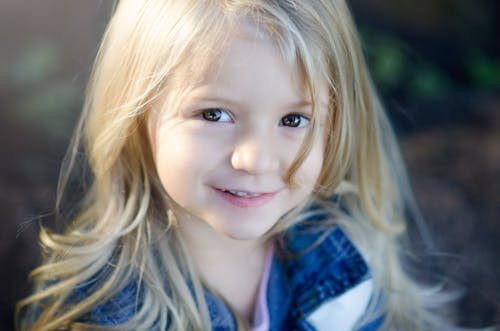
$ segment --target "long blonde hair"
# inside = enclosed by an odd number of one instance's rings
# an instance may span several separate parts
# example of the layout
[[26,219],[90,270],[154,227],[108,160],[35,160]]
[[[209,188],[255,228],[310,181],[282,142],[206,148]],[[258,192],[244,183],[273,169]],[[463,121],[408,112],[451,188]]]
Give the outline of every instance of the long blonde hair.
[[[169,202],[156,174],[146,122],[159,96],[166,93],[173,109],[185,90],[207,67],[231,29],[237,29],[242,20],[249,20],[272,37],[291,67],[299,68],[315,104],[318,94],[318,82],[326,80],[330,86],[330,110],[328,118],[324,160],[315,198],[332,217],[331,223],[342,225],[365,255],[383,299],[379,304],[385,313],[385,326],[408,330],[437,330],[443,326],[433,310],[442,303],[433,289],[425,290],[404,271],[401,241],[406,232],[406,212],[413,201],[395,139],[369,76],[349,11],[344,0],[121,0],[117,4],[102,41],[89,84],[85,106],[61,175],[59,191],[62,197],[82,146],[87,156],[93,179],[74,219],[62,235],[42,228],[40,238],[45,256],[44,264],[31,273],[37,291],[18,304],[18,326],[20,330],[53,330],[63,328],[84,329],[92,326],[74,322],[100,303],[108,300],[131,282],[136,282],[141,292],[135,315],[118,329],[209,330],[210,321],[201,283],[175,229],[175,219],[169,211]],[[292,182],[294,172],[307,155],[311,142],[318,133],[318,123],[314,118],[312,128],[287,176]],[[75,288],[87,283],[98,283],[91,296],[66,304]],[[286,217],[273,230],[273,234],[279,234],[292,224],[300,221],[300,217]],[[339,195],[348,212],[342,214],[329,198],[334,194]]]

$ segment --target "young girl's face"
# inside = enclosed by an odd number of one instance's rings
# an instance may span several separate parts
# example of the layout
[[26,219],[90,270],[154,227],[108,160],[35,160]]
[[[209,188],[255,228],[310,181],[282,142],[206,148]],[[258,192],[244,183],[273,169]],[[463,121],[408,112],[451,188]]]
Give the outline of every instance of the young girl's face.
[[[313,142],[312,149],[294,176],[294,187],[284,181],[284,177],[296,156],[310,126],[309,121],[313,113],[308,92],[296,72],[286,64],[272,40],[259,34],[255,29],[246,26],[244,31],[235,34],[215,58],[210,68],[182,101],[178,110],[170,110],[168,104],[164,104],[152,131],[156,167],[164,188],[175,204],[173,209],[179,222],[186,222],[210,229],[236,239],[256,239],[264,234],[287,212],[309,197],[314,188],[321,169],[323,157],[323,142],[319,139]],[[326,114],[328,93],[326,86],[321,94],[318,120],[322,123]]]

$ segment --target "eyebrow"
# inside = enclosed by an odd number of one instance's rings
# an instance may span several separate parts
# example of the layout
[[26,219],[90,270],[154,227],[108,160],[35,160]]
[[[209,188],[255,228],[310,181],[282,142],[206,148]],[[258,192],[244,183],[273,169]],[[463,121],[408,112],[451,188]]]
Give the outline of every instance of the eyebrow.
[[228,98],[218,97],[199,96],[195,96],[191,99],[197,102],[204,102],[223,103],[232,106],[241,106],[241,105],[238,101],[229,99]]
[[[223,103],[232,106],[240,106],[242,105],[238,101],[223,97],[209,97],[199,96],[195,96],[194,95],[193,100],[197,102],[206,102]],[[298,100],[300,101],[295,101],[284,105],[284,108],[296,109],[300,109],[312,106],[312,102],[307,100]]]

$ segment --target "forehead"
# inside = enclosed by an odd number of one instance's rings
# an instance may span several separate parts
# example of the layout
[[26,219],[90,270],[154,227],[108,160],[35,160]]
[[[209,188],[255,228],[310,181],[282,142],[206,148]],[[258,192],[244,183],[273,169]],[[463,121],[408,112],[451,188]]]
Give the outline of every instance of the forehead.
[[244,22],[218,42],[205,57],[206,61],[203,66],[198,66],[195,85],[215,84],[225,86],[231,86],[237,80],[243,83],[255,80],[257,73],[262,83],[278,76],[283,79],[283,84],[277,84],[276,89],[288,82],[294,85],[297,95],[307,91],[304,76],[298,62],[294,59],[287,58],[276,40],[266,31],[249,22]]
[[263,66],[273,66],[283,71],[289,72],[291,77],[297,75],[299,71],[297,63],[287,63],[282,55],[276,42],[268,36],[253,35],[245,31],[238,31],[225,41],[218,54],[215,54],[208,73],[213,75],[219,72],[223,73],[224,70],[238,70],[247,68],[252,65],[259,64]]

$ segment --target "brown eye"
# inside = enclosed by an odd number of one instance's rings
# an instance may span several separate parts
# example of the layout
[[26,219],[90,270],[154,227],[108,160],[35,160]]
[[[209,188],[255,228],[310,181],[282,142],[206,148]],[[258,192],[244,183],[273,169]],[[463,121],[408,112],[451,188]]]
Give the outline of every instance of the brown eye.
[[220,119],[221,115],[221,112],[222,111],[213,109],[214,110],[208,110],[203,112],[202,115],[203,119],[210,121],[217,121]]
[[298,114],[291,114],[284,116],[281,120],[280,125],[284,126],[293,127],[302,127],[306,126],[309,122],[309,119],[302,115]]
[[231,117],[227,112],[220,109],[214,108],[215,109],[210,109],[204,110],[201,114],[202,118],[205,120],[213,122],[230,122],[232,121]]

